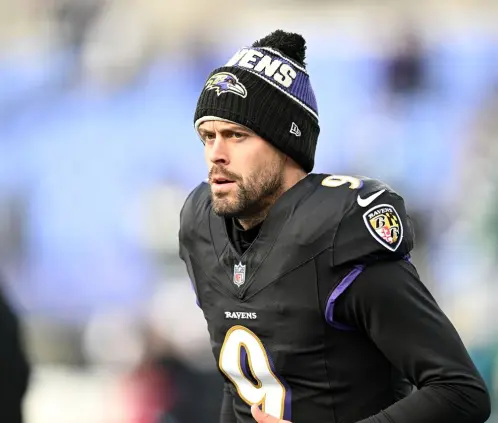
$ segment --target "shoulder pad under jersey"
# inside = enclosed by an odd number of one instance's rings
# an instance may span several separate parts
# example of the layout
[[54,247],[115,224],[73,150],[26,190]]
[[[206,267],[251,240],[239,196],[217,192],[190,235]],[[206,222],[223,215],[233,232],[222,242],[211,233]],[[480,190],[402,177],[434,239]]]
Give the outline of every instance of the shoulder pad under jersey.
[[208,183],[203,182],[194,189],[187,197],[180,213],[180,225],[179,240],[181,245],[182,245],[188,242],[196,231],[208,216],[207,210],[208,212],[211,202],[210,192]]
[[[412,250],[414,242],[413,226],[406,210],[403,198],[387,185],[380,181],[364,177],[357,177],[338,175],[324,175],[320,189],[340,190],[341,197],[345,196],[347,208],[335,232],[333,243],[333,266],[351,262],[368,262],[383,259],[395,259],[404,257]],[[331,202],[335,196],[331,194]]]

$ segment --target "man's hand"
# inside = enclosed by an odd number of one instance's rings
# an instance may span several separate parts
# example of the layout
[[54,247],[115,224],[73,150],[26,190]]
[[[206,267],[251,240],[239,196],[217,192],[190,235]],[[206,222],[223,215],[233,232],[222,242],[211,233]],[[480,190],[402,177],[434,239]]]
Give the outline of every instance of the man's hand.
[[252,415],[256,422],[261,423],[291,423],[291,422],[278,419],[275,417],[271,416],[267,413],[262,412],[260,408],[256,405],[251,406],[251,411]]

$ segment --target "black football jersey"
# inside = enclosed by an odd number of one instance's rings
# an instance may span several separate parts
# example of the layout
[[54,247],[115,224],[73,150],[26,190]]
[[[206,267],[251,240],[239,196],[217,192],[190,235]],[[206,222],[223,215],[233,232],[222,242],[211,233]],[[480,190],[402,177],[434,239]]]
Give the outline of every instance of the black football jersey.
[[[311,415],[315,423],[353,422],[377,413],[396,401],[393,386],[401,380],[385,357],[363,333],[348,328],[334,318],[334,303],[368,263],[380,260],[397,260],[406,256],[413,248],[413,232],[402,198],[386,185],[374,179],[346,176],[310,174],[282,195],[271,209],[255,240],[243,254],[238,254],[228,235],[225,219],[216,215],[212,210],[209,184],[202,183],[188,197],[181,213],[180,250],[208,325],[213,351],[220,370],[230,387],[234,400],[234,410],[238,423],[253,423],[249,404],[260,404],[266,412],[294,423],[307,423]],[[355,399],[362,397],[362,404],[355,405]]]

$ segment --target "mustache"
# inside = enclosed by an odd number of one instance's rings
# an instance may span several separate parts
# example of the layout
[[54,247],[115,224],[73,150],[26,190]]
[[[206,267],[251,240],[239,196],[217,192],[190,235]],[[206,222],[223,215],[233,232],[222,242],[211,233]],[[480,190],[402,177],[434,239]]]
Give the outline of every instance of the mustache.
[[214,166],[210,169],[208,176],[209,183],[210,182],[212,182],[213,176],[214,175],[222,177],[232,181],[236,182],[241,179],[238,175],[220,167]]

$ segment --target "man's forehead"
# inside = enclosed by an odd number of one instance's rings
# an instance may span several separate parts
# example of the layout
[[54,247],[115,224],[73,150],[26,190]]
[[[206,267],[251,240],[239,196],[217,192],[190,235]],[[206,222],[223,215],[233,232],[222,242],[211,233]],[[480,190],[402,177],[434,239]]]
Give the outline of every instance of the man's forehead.
[[214,131],[235,130],[243,130],[253,132],[245,126],[232,122],[228,121],[216,120],[206,120],[200,124],[198,130],[200,131],[204,130],[205,131]]

